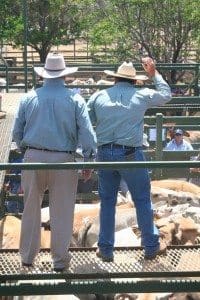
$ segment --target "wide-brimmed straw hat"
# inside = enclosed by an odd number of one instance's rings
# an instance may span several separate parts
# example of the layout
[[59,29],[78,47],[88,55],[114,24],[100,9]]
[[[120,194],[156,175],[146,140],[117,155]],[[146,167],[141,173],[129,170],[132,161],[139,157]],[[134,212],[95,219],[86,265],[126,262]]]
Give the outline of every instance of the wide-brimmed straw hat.
[[123,62],[122,65],[119,66],[117,72],[112,71],[108,70],[104,70],[104,72],[108,75],[115,77],[131,79],[136,80],[140,80],[145,81],[143,80],[148,80],[148,77],[145,75],[138,75],[136,74],[136,70],[133,65],[132,62]]
[[69,74],[75,73],[78,69],[78,67],[66,67],[66,66],[63,55],[58,53],[49,53],[47,56],[44,67],[34,67],[34,71],[40,76],[47,79],[63,77]]

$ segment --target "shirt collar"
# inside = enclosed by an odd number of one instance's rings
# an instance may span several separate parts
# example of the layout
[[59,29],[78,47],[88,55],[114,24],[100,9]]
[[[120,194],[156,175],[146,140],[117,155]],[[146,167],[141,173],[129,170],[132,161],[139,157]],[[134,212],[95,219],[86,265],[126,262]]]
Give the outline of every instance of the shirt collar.
[[54,79],[44,79],[44,86],[52,86],[63,85],[64,87],[65,83],[65,82],[63,78],[56,78]]
[[116,86],[123,86],[124,87],[125,86],[130,87],[134,87],[134,85],[128,82],[122,81],[119,82],[118,83],[117,81]]

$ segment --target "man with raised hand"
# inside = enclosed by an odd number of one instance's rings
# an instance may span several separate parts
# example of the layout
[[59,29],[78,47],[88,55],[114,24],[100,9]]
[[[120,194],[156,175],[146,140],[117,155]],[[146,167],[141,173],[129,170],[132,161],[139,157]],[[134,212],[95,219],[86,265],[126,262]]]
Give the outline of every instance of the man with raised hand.
[[[113,87],[94,93],[89,100],[88,105],[90,115],[92,122],[96,126],[97,144],[98,148],[97,153],[97,159],[102,162],[109,161],[117,162],[124,161],[143,161],[145,160],[142,148],[143,140],[143,135],[144,115],[147,109],[154,106],[163,105],[171,99],[171,91],[169,86],[156,69],[155,62],[149,57],[142,59],[142,65],[148,76],[142,75],[138,75],[132,63],[125,62],[120,66],[116,72],[105,70],[106,74],[115,78],[115,83]],[[117,195],[121,178],[125,180],[135,205],[137,216],[138,225],[141,232],[142,245],[144,246],[145,255],[145,259],[153,259],[158,255],[166,252],[166,246],[159,242],[159,233],[153,221],[153,212],[150,193],[150,181],[147,168],[119,169],[116,167],[112,169],[103,169],[98,171],[99,183],[99,195],[101,200],[100,219],[100,229],[98,241],[98,249],[96,253],[103,261],[113,261],[115,222],[115,208],[117,199]],[[143,88],[136,88],[135,84],[137,80],[144,81],[149,78],[153,80],[156,89]]]

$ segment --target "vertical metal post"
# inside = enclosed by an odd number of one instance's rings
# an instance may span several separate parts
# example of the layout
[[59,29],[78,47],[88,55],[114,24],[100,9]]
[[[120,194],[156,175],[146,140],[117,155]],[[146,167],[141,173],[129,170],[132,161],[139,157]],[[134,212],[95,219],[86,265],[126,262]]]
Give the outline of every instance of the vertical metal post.
[[27,41],[28,27],[27,20],[28,22],[27,13],[27,0],[22,0],[23,12],[23,16],[24,32],[24,47],[23,58],[24,74],[24,80],[25,88],[25,92],[27,92],[28,88],[28,78],[27,61]]
[[87,62],[89,59],[89,46],[88,37],[87,35],[86,42],[87,40],[87,45],[86,49],[87,53]]
[[199,84],[200,70],[200,66],[198,63],[195,68],[195,85],[194,92],[194,96],[199,96]]
[[73,43],[73,47],[74,57],[74,61],[76,57],[76,41],[74,37]]
[[36,77],[33,66],[32,68],[32,87],[36,88]]
[[9,79],[8,66],[7,65],[5,66],[6,70],[6,93],[10,92],[9,91]]
[[[163,148],[162,141],[162,135],[163,121],[163,117],[162,113],[157,113],[156,116],[156,145],[155,156],[155,160],[158,161],[162,160],[162,152]],[[162,172],[162,170],[160,169],[155,169],[155,175],[157,179],[161,178]]]

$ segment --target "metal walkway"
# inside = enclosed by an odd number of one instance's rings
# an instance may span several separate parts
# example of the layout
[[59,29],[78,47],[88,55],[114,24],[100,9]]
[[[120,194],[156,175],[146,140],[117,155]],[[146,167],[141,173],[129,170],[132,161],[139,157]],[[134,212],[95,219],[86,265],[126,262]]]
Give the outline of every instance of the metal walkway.
[[40,251],[32,268],[25,268],[21,266],[20,258],[18,250],[0,250],[0,295],[30,295],[88,293],[95,293],[102,294],[106,293],[133,292],[174,292],[185,291],[200,292],[200,245],[194,246],[169,246],[166,256],[160,256],[151,261],[145,261],[142,247],[119,247],[115,248],[115,259],[113,263],[102,262],[95,254],[96,248],[70,248],[71,260],[69,269],[62,273],[54,273],[49,250],[44,249]]
[[[11,145],[12,139],[11,133],[13,125],[15,114],[17,110],[19,103],[20,97],[24,94],[18,93],[5,93],[7,94],[2,94],[2,108],[1,106],[2,112],[3,112],[5,113],[5,117],[1,118],[0,121],[0,162],[4,163],[8,162]],[[0,171],[0,191],[1,191],[4,180],[5,175],[5,171]]]

